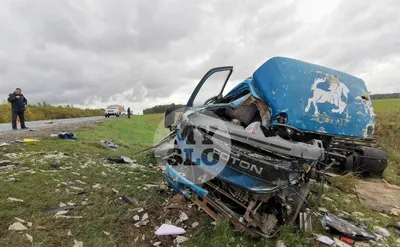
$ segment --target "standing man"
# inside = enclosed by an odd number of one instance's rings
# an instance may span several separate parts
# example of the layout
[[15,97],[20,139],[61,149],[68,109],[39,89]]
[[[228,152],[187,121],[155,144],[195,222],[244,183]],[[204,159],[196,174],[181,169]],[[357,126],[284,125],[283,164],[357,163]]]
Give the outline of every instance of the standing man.
[[130,107],[128,107],[127,112],[128,118],[130,119],[131,112]]
[[12,110],[12,128],[17,131],[17,117],[18,115],[21,125],[21,129],[27,129],[25,125],[24,113],[26,108],[27,102],[27,100],[22,93],[20,88],[16,88],[15,92],[9,94],[8,100],[11,104]]

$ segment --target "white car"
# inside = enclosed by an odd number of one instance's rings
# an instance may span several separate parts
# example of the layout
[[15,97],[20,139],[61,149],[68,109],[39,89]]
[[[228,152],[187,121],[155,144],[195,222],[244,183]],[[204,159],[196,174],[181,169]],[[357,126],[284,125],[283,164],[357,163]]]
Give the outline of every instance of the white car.
[[111,116],[115,116],[118,117],[122,114],[121,113],[119,109],[119,106],[117,105],[109,105],[111,106],[107,106],[107,108],[105,110],[104,115],[106,118]]

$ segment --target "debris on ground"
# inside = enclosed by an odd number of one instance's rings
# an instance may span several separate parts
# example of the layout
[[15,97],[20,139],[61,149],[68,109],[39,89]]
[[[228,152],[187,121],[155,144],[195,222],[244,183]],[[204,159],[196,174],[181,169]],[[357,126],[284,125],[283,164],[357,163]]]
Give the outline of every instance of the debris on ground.
[[355,242],[353,239],[341,236],[339,240],[340,240],[348,244],[353,245]]
[[33,243],[33,237],[27,233],[25,235],[29,242],[32,243]]
[[1,144],[0,142],[0,147],[9,146],[10,144],[6,142],[2,142]]
[[75,134],[71,132],[61,132],[57,134],[57,137],[61,138],[59,139],[64,139],[77,140],[77,138]]
[[16,217],[13,218],[18,222],[25,224],[26,222],[26,221],[20,218]]
[[100,143],[102,146],[112,150],[114,150],[118,148],[118,145],[117,145],[110,141],[105,140],[101,140]]
[[186,213],[182,212],[181,212],[179,216],[179,218],[178,222],[182,222],[181,223],[189,219],[189,218]]
[[321,221],[324,228],[331,231],[343,234],[344,236],[352,238],[358,240],[372,240],[376,239],[376,236],[372,233],[342,218],[332,214],[326,213],[328,214],[325,214]]
[[8,197],[7,200],[9,202],[24,202],[24,200],[16,198],[10,197]]
[[81,219],[84,217],[82,216],[74,216],[60,215],[55,215],[56,218],[60,218],[73,219]]
[[382,227],[376,226],[374,226],[373,229],[374,233],[381,235],[385,237],[390,237],[390,232],[386,229]]
[[73,247],[83,247],[83,242],[82,241],[78,241],[74,239],[74,243]]
[[110,236],[112,234],[106,231],[103,231],[103,232],[106,236]]
[[40,142],[40,140],[38,139],[29,138],[25,138],[21,140],[17,139],[19,140],[15,140],[16,143],[29,143]]
[[135,215],[134,217],[133,215],[133,220],[135,221],[139,221],[140,220],[140,216],[139,215]]
[[282,240],[278,240],[276,244],[276,247],[286,247],[286,246]]
[[299,214],[299,218],[300,230],[304,231],[305,232],[312,232],[312,223],[311,214],[300,212]]
[[198,222],[193,222],[191,226],[193,228],[195,228],[200,225],[199,224]]
[[135,205],[139,205],[139,201],[133,197],[125,196],[125,195],[121,197],[120,197],[123,201],[129,204]]
[[26,227],[22,224],[20,222],[16,222],[14,223],[11,225],[10,225],[8,229],[11,230],[16,231],[20,231],[27,230],[27,227]]
[[186,233],[186,232],[183,228],[168,224],[163,224],[156,230],[155,234],[158,236],[159,236],[178,235]]
[[93,189],[101,189],[101,187],[102,189],[101,184],[97,183],[92,186]]
[[126,156],[116,156],[114,157],[109,157],[105,160],[109,163],[114,164],[130,164],[135,163],[133,162],[135,161],[130,158]]
[[189,238],[183,236],[179,236],[173,241],[175,244],[179,244],[178,245],[183,243],[189,240]]
[[[49,214],[56,214],[60,212],[67,211],[71,210],[75,208],[74,206],[62,206],[64,207],[53,208],[55,209],[50,209],[46,211]],[[59,213],[58,215],[60,215]]]
[[334,244],[334,240],[327,236],[321,235],[317,235],[316,241],[320,243],[322,243],[330,246]]
[[343,241],[339,240],[341,239],[335,238],[334,237],[334,241],[336,245],[336,246],[341,247],[350,247],[352,246],[348,244]]

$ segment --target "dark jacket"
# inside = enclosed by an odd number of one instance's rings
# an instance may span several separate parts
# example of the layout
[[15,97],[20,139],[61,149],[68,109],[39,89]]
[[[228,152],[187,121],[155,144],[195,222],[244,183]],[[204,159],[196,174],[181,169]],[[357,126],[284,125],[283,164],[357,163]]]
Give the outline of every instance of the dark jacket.
[[12,112],[23,112],[25,111],[25,107],[27,104],[27,99],[21,94],[19,98],[16,97],[18,96],[14,93],[10,93],[12,94],[9,94],[8,101],[11,103],[12,107]]

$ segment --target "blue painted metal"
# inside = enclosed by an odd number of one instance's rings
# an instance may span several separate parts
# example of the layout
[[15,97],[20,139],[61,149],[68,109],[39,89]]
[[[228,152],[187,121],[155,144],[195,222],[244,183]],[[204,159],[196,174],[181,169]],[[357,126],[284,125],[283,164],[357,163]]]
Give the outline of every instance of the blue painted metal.
[[276,57],[270,59],[254,72],[252,81],[246,80],[233,89],[227,95],[232,96],[237,94],[244,90],[250,90],[254,96],[262,98],[269,106],[273,118],[277,116],[281,113],[286,113],[288,120],[288,124],[304,131],[336,136],[367,137],[371,134],[375,126],[375,116],[370,98],[367,89],[363,80],[348,74],[321,66],[283,57]]
[[189,199],[191,195],[187,188],[183,187],[183,184],[191,189],[197,194],[201,196],[206,196],[208,193],[208,191],[195,184],[177,172],[171,165],[167,163],[165,168],[165,178],[169,186],[176,191],[182,193],[185,197]]
[[[358,137],[367,137],[375,127],[375,117],[370,99],[364,81],[351,75],[324,67],[292,59],[281,57],[275,57],[266,62],[254,72],[253,77],[245,80],[228,93],[225,98],[236,96],[247,90],[254,97],[263,100],[268,106],[273,118],[283,113],[287,116],[287,124],[307,132],[331,135]],[[257,193],[269,193],[277,189],[276,185],[254,178],[218,162],[211,164],[205,164],[201,158],[201,152],[193,145],[187,146],[178,125],[177,136],[177,144],[180,150],[192,148],[193,152],[190,159],[201,168],[211,173],[215,172],[219,179]],[[168,184],[175,190],[181,192],[188,199],[191,195],[187,188],[202,196],[207,195],[208,191],[189,180],[175,170],[173,166],[167,164],[165,175]],[[193,101],[201,87],[212,73],[224,70],[231,70],[231,67],[222,67],[214,70],[210,70],[203,78],[192,94],[186,106],[187,109],[192,107]],[[243,102],[244,96],[229,103],[234,107]],[[225,106],[229,104],[219,105],[215,107]]]

